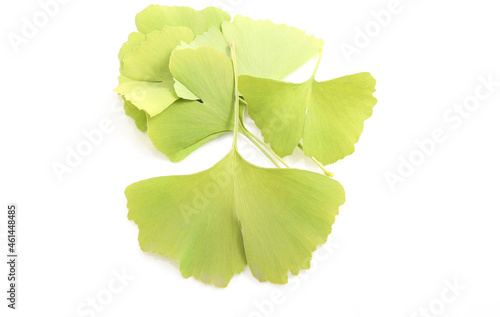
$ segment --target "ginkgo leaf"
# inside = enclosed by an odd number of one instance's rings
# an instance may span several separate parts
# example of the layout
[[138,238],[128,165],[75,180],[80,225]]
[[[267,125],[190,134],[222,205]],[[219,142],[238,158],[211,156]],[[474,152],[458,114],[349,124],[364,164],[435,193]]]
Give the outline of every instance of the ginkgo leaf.
[[132,118],[133,118],[137,127],[140,131],[145,132],[147,129],[147,116],[145,112],[141,110],[140,110],[136,107],[129,101],[124,98],[124,109],[126,114]]
[[123,67],[123,58],[130,53],[143,42],[146,40],[146,36],[144,34],[137,32],[132,32],[128,37],[128,41],[123,44],[119,52],[119,53],[118,57],[120,62],[120,72],[122,71]]
[[190,100],[197,100],[201,99],[199,98],[193,94],[190,90],[177,80],[174,78],[175,83],[174,84],[174,88],[176,93],[179,98]]
[[229,45],[226,39],[218,27],[213,27],[200,35],[196,36],[194,40],[189,43],[182,42],[178,49],[187,48],[195,49],[201,46],[209,46],[214,48],[225,54],[229,57],[231,56]]
[[192,175],[159,177],[134,183],[126,189],[130,219],[139,226],[139,242],[142,250],[167,256],[179,262],[183,277],[192,276],[201,281],[220,287],[226,287],[233,275],[242,272],[248,263],[252,274],[260,281],[284,284],[288,279],[288,273],[297,274],[303,269],[308,269],[312,252],[320,245],[326,242],[339,207],[346,200],[342,186],[337,182],[322,175],[307,171],[292,169],[271,169],[258,167],[246,161],[233,149],[225,158],[208,170]]
[[208,141],[219,135],[233,130],[233,103],[234,77],[231,60],[226,55],[211,47],[203,46],[193,50],[188,48],[174,51],[171,56],[170,67],[172,73],[178,81],[187,87],[197,96],[201,98],[204,102],[180,100],[173,104],[155,117],[150,118],[148,125],[148,135],[157,149],[168,156],[173,161],[180,161],[197,148]]
[[192,152],[205,143],[222,134],[233,130],[232,119],[221,120],[216,111],[214,111],[198,101],[186,100],[179,99],[157,116],[149,118],[148,127],[148,135],[154,145],[158,150],[166,155],[173,162],[177,162],[182,160]]
[[[194,40],[189,43],[182,42],[180,46],[176,50],[187,48],[195,49],[201,46],[209,46],[214,48],[225,54],[230,58],[229,46],[227,42],[221,32],[219,27],[211,27],[209,30],[202,34],[197,36]],[[191,100],[195,100],[200,99],[181,83],[176,80],[174,87],[177,94],[180,98]]]
[[239,49],[237,58],[238,70],[239,74],[266,78],[281,79],[300,67],[319,52],[324,44],[322,40],[307,35],[301,30],[283,24],[279,25],[268,20],[260,21],[237,15],[231,22],[226,21],[222,22],[222,33],[219,28],[213,27],[204,33],[197,36],[190,44],[183,43],[180,48],[196,48],[202,46],[210,46],[230,56],[229,43],[234,42]]
[[155,31],[147,35],[146,41],[144,41],[130,53],[123,57],[123,75],[135,80],[152,81],[161,81],[172,78],[169,69],[169,58],[172,52],[182,41],[189,42],[194,39],[194,35],[190,29],[186,27],[174,27],[166,26],[160,31]]
[[174,83],[173,79],[160,82],[154,82],[133,80],[122,75],[119,78],[119,85],[114,91],[122,95],[140,110],[145,110],[148,114],[153,116],[158,114],[178,99],[174,89]]
[[275,152],[282,157],[290,155],[302,139],[304,153],[308,156],[314,157],[324,164],[330,164],[348,155],[353,153],[355,144],[362,133],[364,121],[372,115],[372,109],[377,100],[371,94],[375,91],[375,79],[368,73],[359,73],[323,82],[317,82],[313,78],[301,84],[297,84],[248,76],[239,76],[239,89],[248,104],[248,112],[250,116],[261,130],[266,142],[270,143]]
[[208,30],[209,28],[214,26],[219,27],[223,21],[232,19],[230,15],[216,7],[208,7],[200,11],[198,11],[188,7],[180,7],[176,6],[172,7],[157,5],[151,5],[136,15],[136,26],[140,33],[147,34],[156,30],[162,30],[166,26],[184,26],[189,28],[193,31],[194,35],[198,35]]
[[253,20],[249,18],[238,15],[237,14],[231,22],[224,21],[222,25],[222,32],[228,43],[235,43],[235,47],[238,47],[237,64],[239,74],[265,78],[282,79],[297,69],[317,54],[323,46],[324,42],[311,35],[306,35],[304,31],[283,24],[279,25],[267,20],[263,21]]
[[169,61],[171,53],[182,41],[189,42],[195,37],[189,28],[183,27],[174,27],[166,26],[160,31],[154,31],[147,35],[146,40],[142,41],[139,46],[135,47],[132,52],[125,55],[122,60],[123,66],[121,72],[120,85],[114,90],[122,95],[140,110],[145,110],[149,115],[154,116],[162,111],[179,98],[175,93],[174,84],[174,80],[169,69]]
[[[130,53],[144,41],[146,40],[146,36],[144,34],[137,32],[133,32],[128,36],[128,40],[122,46],[119,52],[118,56],[120,63],[120,73],[122,72],[123,66],[123,58]],[[124,104],[124,109],[126,114],[133,118],[135,122],[137,127],[142,131],[146,131],[147,127],[147,120],[146,113],[142,110],[139,109],[123,96]],[[125,80],[125,76],[118,79]]]

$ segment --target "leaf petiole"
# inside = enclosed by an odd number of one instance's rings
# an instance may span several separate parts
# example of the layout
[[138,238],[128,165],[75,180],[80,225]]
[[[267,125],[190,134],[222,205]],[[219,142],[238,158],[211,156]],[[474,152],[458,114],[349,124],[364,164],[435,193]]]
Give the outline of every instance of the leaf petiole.
[[256,146],[268,159],[272,162],[275,167],[280,168],[282,167],[261,147],[261,146],[257,141],[245,132],[245,128],[244,128],[241,123],[239,126],[241,130],[240,131],[241,135],[242,134]]
[[[275,152],[259,139],[249,131],[246,128],[243,123],[242,117],[240,121],[240,95],[238,89],[238,77],[236,57],[235,48],[234,42],[230,44],[231,55],[233,63],[234,79],[234,94],[235,102],[234,113],[235,111],[234,120],[234,124],[233,143],[232,148],[237,151],[237,136],[239,131],[257,147],[277,168],[280,168],[279,164],[264,150],[263,146],[272,154],[282,163],[287,167],[289,167]],[[242,128],[238,130],[238,122],[240,128]]]
[[290,168],[290,167],[279,155],[275,153],[275,151],[262,141],[253,134],[241,123],[242,128],[244,133],[242,133],[248,137],[252,138],[255,140],[263,147],[268,151],[285,166],[288,168]]
[[234,115],[234,128],[232,149],[237,150],[237,138],[238,134],[239,112],[239,101],[238,82],[238,78],[237,65],[235,51],[234,43],[233,41],[230,45],[233,66],[234,76],[234,95],[235,100]]
[[320,64],[323,52],[323,50],[322,48],[319,52],[318,59],[314,70],[311,77],[311,80],[314,80],[318,69]]
[[[325,175],[331,178],[335,176],[332,172],[328,171],[324,165],[315,158],[316,157],[311,156],[310,158],[321,168]],[[304,151],[301,143],[299,143],[298,146],[302,151]]]

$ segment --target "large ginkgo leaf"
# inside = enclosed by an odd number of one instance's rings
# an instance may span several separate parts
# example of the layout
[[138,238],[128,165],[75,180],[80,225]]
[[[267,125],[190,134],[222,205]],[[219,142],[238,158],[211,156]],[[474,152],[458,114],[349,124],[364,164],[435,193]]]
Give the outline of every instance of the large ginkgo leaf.
[[339,207],[345,201],[343,188],[339,183],[324,176],[307,171],[291,169],[270,169],[258,167],[246,162],[234,148],[227,156],[210,169],[193,175],[160,177],[146,180],[130,185],[126,190],[130,219],[135,221],[139,228],[139,242],[143,250],[167,256],[179,262],[183,277],[192,277],[219,287],[226,287],[233,275],[243,271],[248,263],[252,273],[258,280],[281,284],[287,283],[289,272],[296,275],[302,269],[308,269],[312,252],[327,239]]
[[377,100],[372,96],[376,80],[368,73],[360,73],[322,82],[316,82],[313,78],[301,84],[297,84],[248,76],[239,76],[239,89],[248,104],[248,112],[261,130],[265,140],[281,156],[290,155],[302,139],[305,155],[314,157],[324,164],[330,164],[348,155],[353,153],[355,144],[362,133],[364,121],[372,115],[372,109]]
[[148,135],[157,149],[168,156],[173,161],[180,161],[201,145],[221,134],[233,130],[234,118],[233,105],[234,77],[231,60],[224,54],[211,47],[203,46],[193,50],[188,48],[176,50],[172,53],[170,64],[170,70],[177,80],[184,85],[197,96],[201,98],[204,102],[181,100],[176,102],[155,117],[150,118],[148,125]]
[[[154,116],[164,110],[178,98],[174,89],[174,80],[169,69],[169,61],[171,53],[182,41],[189,42],[195,37],[189,28],[183,27],[174,27],[166,26],[160,31],[154,31],[147,35],[146,40],[143,41],[130,52],[125,54],[130,49],[126,47],[123,53],[121,72],[122,74],[119,79],[120,85],[114,90],[133,103],[138,109],[146,111],[149,115]],[[130,46],[138,43],[138,36],[136,41],[131,43]]]
[[156,30],[162,30],[166,26],[184,26],[189,28],[193,31],[194,35],[199,35],[206,31],[211,27],[219,27],[223,21],[231,19],[230,15],[218,8],[214,7],[208,7],[200,11],[198,11],[188,7],[180,7],[176,6],[172,7],[157,5],[151,5],[136,15],[136,26],[140,33],[147,34]]
[[282,79],[316,55],[322,49],[323,41],[305,33],[299,29],[282,24],[278,25],[268,20],[264,21],[254,20],[238,15],[230,22],[226,21],[222,22],[222,33],[218,27],[213,27],[204,33],[197,36],[191,43],[182,43],[181,48],[196,48],[202,46],[210,46],[224,53],[230,57],[229,43],[234,42],[238,48],[237,63],[239,74],[274,79]]
[[255,20],[238,15],[237,14],[231,22],[224,21],[222,25],[222,32],[228,43],[234,43],[238,50],[237,59],[238,73],[241,75],[249,75],[257,77],[277,79],[282,79],[289,74],[301,66],[319,52],[323,46],[324,42],[311,35],[306,35],[304,31],[283,24],[279,25],[267,20],[263,21]]

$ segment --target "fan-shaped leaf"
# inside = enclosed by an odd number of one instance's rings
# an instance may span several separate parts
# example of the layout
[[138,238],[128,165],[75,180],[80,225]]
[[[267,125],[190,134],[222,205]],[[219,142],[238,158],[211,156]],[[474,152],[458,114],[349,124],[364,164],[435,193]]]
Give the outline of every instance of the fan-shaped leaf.
[[136,26],[140,33],[147,34],[156,30],[162,30],[166,26],[184,26],[189,28],[193,31],[194,35],[199,35],[206,31],[212,26],[219,27],[223,21],[231,19],[230,15],[223,11],[215,7],[208,7],[200,11],[198,11],[188,7],[180,7],[176,6],[172,7],[157,5],[151,5],[136,15]]
[[302,139],[304,152],[308,156],[313,156],[324,164],[330,164],[348,155],[353,153],[355,144],[362,133],[364,121],[371,116],[376,100],[372,95],[375,90],[375,79],[368,73],[360,73],[322,82],[318,82],[312,79],[301,84],[297,84],[268,79],[257,78],[249,76],[239,76],[239,89],[248,104],[248,113],[260,128],[265,139],[280,156],[290,155]]
[[172,73],[178,81],[190,89],[194,94],[202,99],[203,103],[196,101],[179,100],[158,115],[150,119],[148,123],[148,135],[157,149],[168,156],[173,161],[180,161],[201,145],[219,135],[233,130],[234,119],[233,104],[234,78],[231,60],[226,55],[211,47],[203,46],[193,50],[189,48],[174,51],[171,57],[170,68]]
[[139,227],[139,242],[143,250],[167,256],[179,262],[183,277],[192,277],[219,287],[226,287],[233,275],[243,271],[247,263],[257,280],[281,284],[287,283],[289,273],[298,274],[300,270],[309,268],[312,253],[317,246],[326,242],[339,207],[345,201],[343,188],[339,183],[324,176],[307,171],[291,169],[271,169],[256,167],[245,160],[233,149],[227,156],[210,169],[193,175],[160,177],[146,180],[130,185],[126,190],[130,219],[135,221]]

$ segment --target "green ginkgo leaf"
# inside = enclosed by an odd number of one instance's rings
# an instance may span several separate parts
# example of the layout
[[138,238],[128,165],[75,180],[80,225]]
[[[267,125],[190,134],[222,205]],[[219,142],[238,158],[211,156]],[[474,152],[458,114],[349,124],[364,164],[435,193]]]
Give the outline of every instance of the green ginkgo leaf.
[[258,280],[281,284],[287,283],[289,273],[298,274],[301,269],[308,269],[312,253],[317,246],[326,242],[339,207],[345,200],[343,188],[339,183],[322,175],[307,171],[292,169],[275,169],[261,168],[248,163],[233,149],[226,157],[210,169],[193,175],[160,177],[146,180],[130,185],[125,192],[128,200],[129,216],[139,227],[139,242],[142,250],[167,256],[179,262],[183,277],[193,276],[198,280],[220,287],[226,287],[233,275],[242,272],[248,263],[252,273]]
[[199,100],[200,98],[194,95],[190,90],[177,80],[174,78],[175,83],[174,84],[174,88],[176,93],[179,98],[189,100]]
[[323,41],[311,35],[306,35],[304,31],[283,24],[279,25],[268,20],[264,21],[254,20],[238,15],[230,22],[226,21],[222,22],[222,32],[217,27],[212,27],[206,32],[197,36],[190,44],[183,43],[180,48],[196,48],[202,46],[210,46],[220,51],[230,57],[229,43],[234,42],[236,46],[240,48],[237,58],[238,74],[275,79],[282,79],[297,69],[317,54],[323,46]]
[[145,132],[147,129],[147,116],[145,112],[141,110],[140,110],[136,107],[129,101],[124,98],[123,97],[124,103],[124,109],[126,114],[132,118],[133,118],[137,127],[140,131]]
[[375,90],[375,79],[368,73],[359,73],[323,82],[317,82],[313,77],[304,83],[298,84],[248,76],[240,76],[240,82],[239,89],[248,104],[248,112],[250,116],[261,130],[266,142],[270,143],[275,152],[282,157],[290,155],[302,140],[305,155],[315,158],[325,165],[330,164],[354,152],[354,145],[358,140],[362,132],[364,121],[372,115],[372,109],[377,100],[371,95]]
[[178,49],[187,48],[195,49],[201,46],[209,46],[215,48],[229,57],[231,56],[229,45],[226,39],[222,33],[219,27],[212,27],[202,34],[195,37],[195,39],[189,43],[182,43]]
[[268,20],[262,21],[236,15],[232,22],[224,21],[222,25],[222,32],[228,43],[234,43],[238,47],[237,64],[239,74],[265,78],[282,79],[297,69],[317,54],[323,46],[324,42],[311,35],[306,35],[304,31],[283,24],[279,25]]
[[173,51],[170,62],[170,69],[175,78],[203,101],[202,103],[197,101],[179,100],[156,116],[151,118],[148,123],[148,135],[157,149],[168,156],[173,161],[179,161],[183,159],[198,147],[221,134],[232,131],[234,123],[233,118],[233,103],[234,77],[230,58],[212,47],[203,46],[193,50],[189,48]]
[[176,6],[172,7],[157,5],[151,5],[136,15],[136,26],[140,33],[147,34],[156,30],[162,30],[166,26],[184,26],[190,28],[195,35],[199,35],[206,31],[211,27],[219,27],[223,21],[232,19],[230,15],[216,7],[208,7],[200,11],[198,11],[188,7],[182,7]]
[[138,32],[131,32],[133,33],[129,34],[127,42],[124,43],[121,48],[118,56],[120,63],[120,72],[122,72],[123,68],[123,58],[127,55],[133,52],[133,50],[146,40],[146,35],[143,34]]
[[[120,63],[120,73],[122,72],[123,66],[123,58],[130,53],[144,41],[146,40],[146,36],[144,34],[137,32],[132,32],[128,37],[128,41],[123,44],[119,52],[118,56]],[[137,127],[143,132],[147,130],[147,116],[144,111],[139,109],[123,96],[124,104],[124,109],[126,114],[133,118],[135,122]],[[122,80],[126,80],[125,77],[121,77]]]
[[[224,37],[220,31],[220,27],[211,27],[209,30],[202,34],[197,36],[194,40],[189,43],[182,42],[180,46],[176,50],[187,48],[194,49],[203,46],[209,46],[215,48],[229,57],[230,57],[229,45]],[[176,80],[174,87],[177,94],[180,98],[191,100],[195,100],[200,99],[185,86],[183,84]]]
[[125,54],[122,60],[122,74],[119,79],[120,85],[114,90],[133,103],[138,109],[146,111],[149,115],[154,116],[164,110],[178,98],[175,92],[174,85],[174,80],[169,69],[169,61],[171,53],[182,41],[189,42],[195,37],[189,28],[183,27],[174,27],[166,26],[160,31],[154,31],[147,35],[147,38],[134,48],[132,52]]

